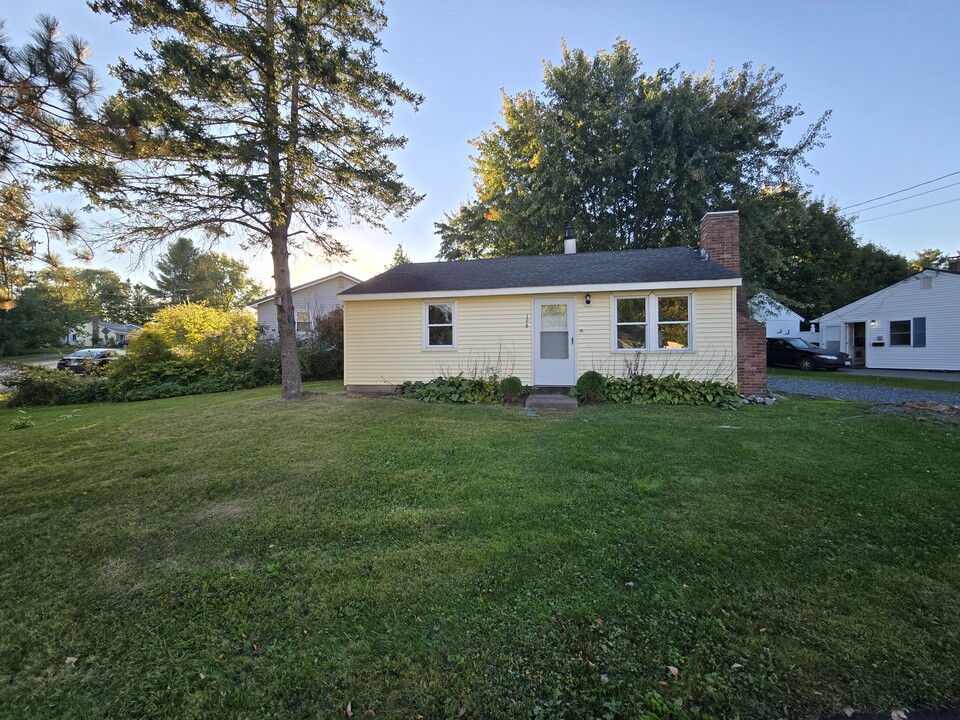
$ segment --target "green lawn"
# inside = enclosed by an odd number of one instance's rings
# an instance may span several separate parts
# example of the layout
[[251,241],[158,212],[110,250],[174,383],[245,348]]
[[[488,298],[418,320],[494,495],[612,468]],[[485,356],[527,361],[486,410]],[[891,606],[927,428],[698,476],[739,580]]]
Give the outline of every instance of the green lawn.
[[[768,368],[768,376],[773,377],[785,377],[798,379],[848,383],[852,384],[927,390],[931,391],[960,393],[960,382],[948,380],[928,379],[917,379],[902,377],[873,376],[845,374],[842,370],[837,372],[817,371],[805,372],[797,370],[778,368]],[[936,373],[930,373],[935,377]]]
[[795,400],[734,410],[616,406],[588,408],[560,417],[529,417],[514,408],[441,406],[329,394],[286,405],[269,389],[147,402],[30,410],[35,426],[7,432],[14,410],[0,412],[0,716],[23,718],[340,718],[374,712],[377,717],[639,717],[654,692],[723,718],[817,718],[848,705],[861,710],[932,704],[960,699],[960,435],[956,426],[829,400]]
[[0,365],[7,364],[32,363],[59,359],[70,353],[74,352],[77,348],[63,348],[61,349],[51,349],[39,350],[20,355],[10,356],[0,356]]

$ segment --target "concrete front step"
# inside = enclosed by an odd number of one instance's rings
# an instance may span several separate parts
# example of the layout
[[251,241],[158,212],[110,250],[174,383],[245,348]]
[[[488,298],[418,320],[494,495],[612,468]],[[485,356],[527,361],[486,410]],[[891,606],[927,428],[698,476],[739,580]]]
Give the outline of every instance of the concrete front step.
[[578,405],[576,398],[566,395],[551,393],[536,393],[529,396],[525,403],[525,407],[534,409],[551,410],[569,410],[576,409]]

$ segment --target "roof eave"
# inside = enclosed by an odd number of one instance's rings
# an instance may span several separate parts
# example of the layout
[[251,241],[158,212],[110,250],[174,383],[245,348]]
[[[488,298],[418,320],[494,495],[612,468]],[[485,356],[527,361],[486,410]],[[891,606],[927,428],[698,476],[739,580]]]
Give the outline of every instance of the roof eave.
[[722,287],[738,287],[742,285],[742,278],[724,278],[726,279],[662,281],[635,283],[588,284],[553,286],[538,286],[431,291],[418,291],[379,293],[339,293],[337,297],[344,301],[361,301],[407,299],[429,299],[459,297],[476,297],[509,295],[570,294],[601,292],[634,292]]

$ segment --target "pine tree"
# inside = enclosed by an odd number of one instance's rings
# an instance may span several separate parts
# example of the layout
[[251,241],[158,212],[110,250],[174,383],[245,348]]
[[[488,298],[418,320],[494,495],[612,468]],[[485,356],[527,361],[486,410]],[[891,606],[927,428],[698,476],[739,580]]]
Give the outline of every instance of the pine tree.
[[204,232],[213,240],[241,230],[248,245],[271,250],[277,299],[283,398],[297,398],[303,394],[297,348],[289,265],[290,249],[309,246],[328,256],[342,256],[348,251],[330,232],[347,218],[382,228],[386,214],[404,215],[420,198],[404,182],[389,155],[406,141],[384,130],[398,101],[417,106],[422,99],[377,67],[381,31],[387,23],[380,1],[370,0],[94,0],[90,6],[150,37],[151,49],[138,54],[137,65],[122,60],[114,69],[123,89],[105,105],[103,120],[114,129],[114,152],[127,162],[118,167],[120,181],[112,193],[101,193],[101,199],[127,214],[113,234],[128,243],[148,246],[187,232]]

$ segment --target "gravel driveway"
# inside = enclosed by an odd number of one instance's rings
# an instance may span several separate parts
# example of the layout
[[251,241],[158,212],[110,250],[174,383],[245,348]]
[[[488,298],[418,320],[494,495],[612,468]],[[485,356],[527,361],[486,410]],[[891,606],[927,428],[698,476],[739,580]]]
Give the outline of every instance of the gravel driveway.
[[835,399],[897,404],[908,402],[931,402],[952,405],[960,405],[960,393],[860,385],[829,381],[800,379],[783,377],[768,377],[768,389],[773,392],[781,392],[826,397]]

